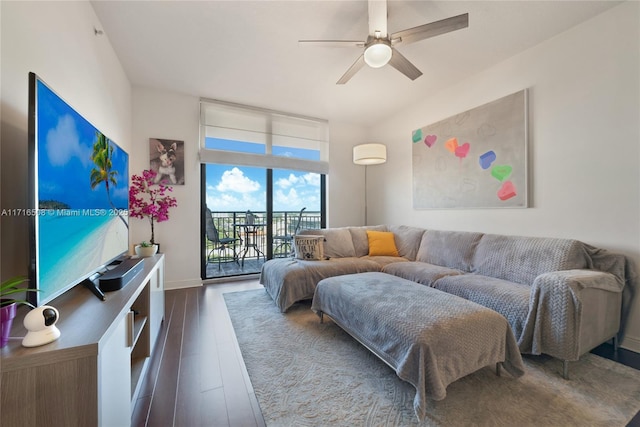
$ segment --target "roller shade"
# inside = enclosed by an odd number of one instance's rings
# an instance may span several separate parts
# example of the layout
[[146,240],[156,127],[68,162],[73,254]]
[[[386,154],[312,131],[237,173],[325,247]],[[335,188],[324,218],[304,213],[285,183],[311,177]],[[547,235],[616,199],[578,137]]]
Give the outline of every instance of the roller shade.
[[[233,104],[225,102],[201,99],[201,138],[200,159],[201,163],[215,163],[297,170],[328,174],[328,121],[320,119]],[[251,143],[257,153],[249,153],[241,149],[242,144]],[[234,150],[234,142],[237,142],[238,150]],[[224,145],[224,149],[216,148]]]

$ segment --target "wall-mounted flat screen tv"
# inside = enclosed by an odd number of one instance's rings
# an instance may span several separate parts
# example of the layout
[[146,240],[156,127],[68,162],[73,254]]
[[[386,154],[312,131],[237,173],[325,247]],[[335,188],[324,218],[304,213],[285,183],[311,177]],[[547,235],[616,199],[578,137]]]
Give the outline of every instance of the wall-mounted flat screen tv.
[[128,252],[129,245],[128,228],[128,154],[96,128],[33,73],[29,73],[29,116],[28,120],[30,177],[30,288],[37,288],[39,292],[28,292],[29,300],[36,305],[42,305],[104,269],[107,265]]

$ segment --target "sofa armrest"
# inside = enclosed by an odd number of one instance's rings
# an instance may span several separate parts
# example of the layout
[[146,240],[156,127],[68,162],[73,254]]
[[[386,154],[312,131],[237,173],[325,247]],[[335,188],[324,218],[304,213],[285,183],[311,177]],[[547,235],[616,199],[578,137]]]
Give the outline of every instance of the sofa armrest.
[[[530,296],[528,317],[525,324],[524,336],[525,340],[521,342],[521,351],[535,354],[548,354],[563,360],[577,360],[582,353],[589,350],[582,341],[587,337],[589,342],[601,343],[611,338],[617,331],[619,327],[621,304],[619,303],[624,285],[614,274],[592,270],[567,270],[541,274],[534,281]],[[601,316],[606,324],[599,325],[598,330],[590,331],[583,330],[584,319],[595,315]],[[602,294],[597,298],[591,297],[593,293]]]

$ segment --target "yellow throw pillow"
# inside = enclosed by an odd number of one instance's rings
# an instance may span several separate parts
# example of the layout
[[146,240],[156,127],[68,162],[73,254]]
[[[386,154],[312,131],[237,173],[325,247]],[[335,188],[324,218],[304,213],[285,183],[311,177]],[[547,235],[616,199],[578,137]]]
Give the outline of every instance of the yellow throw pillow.
[[391,256],[398,257],[399,255],[395,242],[394,235],[392,232],[387,232],[367,230],[367,234],[369,245],[369,256]]

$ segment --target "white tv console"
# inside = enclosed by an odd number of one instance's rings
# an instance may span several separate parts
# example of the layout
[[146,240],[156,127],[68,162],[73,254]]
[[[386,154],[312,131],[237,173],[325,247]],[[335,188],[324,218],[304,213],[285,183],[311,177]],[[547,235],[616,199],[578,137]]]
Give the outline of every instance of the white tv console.
[[[77,286],[49,303],[59,311],[60,319],[56,325],[61,330],[61,338],[42,347],[22,348],[20,340],[11,340],[0,352],[0,424],[10,426],[38,426],[42,425],[71,427],[102,426],[128,426],[131,422],[131,416],[164,316],[164,255],[159,254],[144,260],[144,268],[128,285],[117,291],[106,293],[106,301],[100,301],[86,288]],[[21,323],[26,310],[21,309],[14,322],[11,336],[24,336],[26,331]]]

